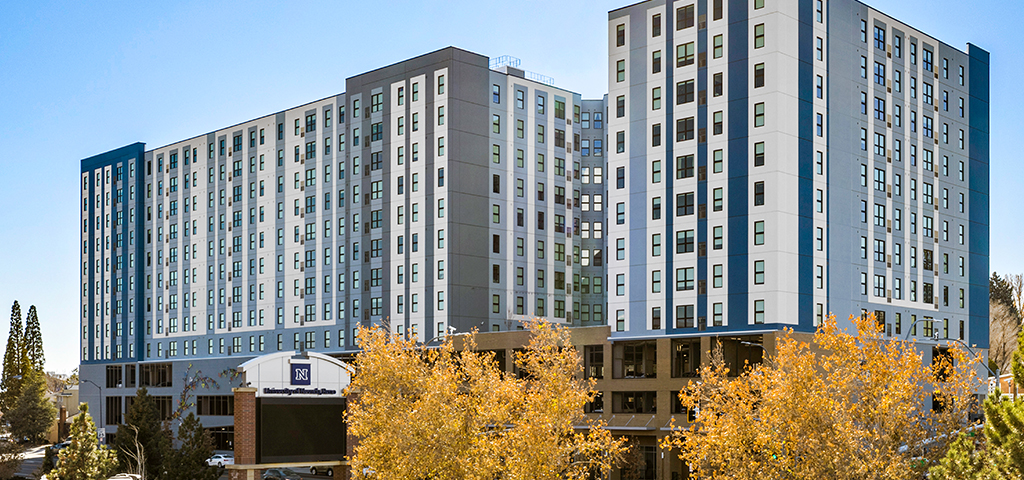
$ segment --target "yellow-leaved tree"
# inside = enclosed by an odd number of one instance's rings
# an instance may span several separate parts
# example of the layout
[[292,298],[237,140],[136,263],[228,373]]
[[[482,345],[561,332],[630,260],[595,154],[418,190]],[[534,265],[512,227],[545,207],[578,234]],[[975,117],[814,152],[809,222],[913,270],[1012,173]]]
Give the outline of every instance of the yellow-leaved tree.
[[521,376],[500,371],[492,352],[479,352],[471,335],[458,351],[447,339],[437,348],[428,348],[414,341],[377,329],[360,329],[358,336],[362,352],[355,357],[356,372],[348,391],[358,398],[348,406],[347,417],[349,432],[360,440],[350,461],[354,478],[493,479],[497,478],[582,479],[592,472],[605,476],[622,454],[624,440],[615,438],[599,423],[589,423],[583,411],[584,404],[594,399],[593,380],[580,380],[581,358],[571,344],[568,329],[543,322],[530,322],[531,340],[525,349],[514,356]]
[[830,316],[816,331],[813,344],[795,339],[790,331],[778,340],[775,355],[731,378],[720,353],[713,352],[710,364],[700,370],[700,380],[679,394],[684,406],[697,409],[696,422],[664,439],[662,447],[679,449],[681,459],[703,479],[901,479],[920,478],[927,467],[943,456],[956,433],[968,427],[968,415],[976,405],[976,360],[955,346],[937,352],[931,364],[924,363],[914,343],[884,338],[873,315],[851,318],[856,332],[847,332]]

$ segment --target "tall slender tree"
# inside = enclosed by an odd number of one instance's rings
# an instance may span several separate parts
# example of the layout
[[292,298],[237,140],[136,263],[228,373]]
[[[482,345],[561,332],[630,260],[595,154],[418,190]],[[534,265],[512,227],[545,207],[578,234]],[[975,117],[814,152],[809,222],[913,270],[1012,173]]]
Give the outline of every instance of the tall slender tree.
[[[122,468],[129,471],[138,471],[144,468],[150,478],[162,478],[163,464],[171,448],[171,432],[165,429],[161,422],[161,414],[158,406],[145,387],[137,389],[136,397],[124,417],[124,424],[118,425],[118,432],[134,432],[133,434],[117,435],[114,439],[115,448]],[[145,466],[138,465],[138,459],[133,457],[140,448]]]
[[181,448],[168,452],[168,459],[164,463],[164,471],[163,478],[170,479],[215,480],[220,476],[217,468],[208,466],[206,460],[213,455],[212,439],[203,427],[200,419],[191,412],[182,421],[178,429],[178,439],[181,443]]
[[36,442],[44,440],[46,433],[54,423],[57,413],[52,401],[46,397],[46,385],[44,375],[36,370],[29,368],[24,375],[22,386],[22,394],[15,402],[9,414],[10,432],[17,438],[26,437],[32,441]]
[[23,372],[23,361],[24,357],[23,346],[23,333],[21,309],[19,304],[16,300],[12,307],[11,322],[8,340],[4,356],[2,375],[0,379],[0,411],[7,412],[11,410],[20,395],[21,379]]
[[44,372],[45,357],[43,347],[43,342],[36,307],[31,305],[27,315],[24,334],[23,338],[24,352],[34,370],[41,373]]

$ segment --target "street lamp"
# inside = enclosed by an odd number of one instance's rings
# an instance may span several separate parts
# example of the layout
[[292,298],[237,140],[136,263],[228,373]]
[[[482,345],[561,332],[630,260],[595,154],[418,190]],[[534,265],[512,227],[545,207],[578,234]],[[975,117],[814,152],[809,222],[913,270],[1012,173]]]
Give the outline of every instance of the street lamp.
[[950,342],[950,341],[955,342],[961,345],[970,353],[979,360],[979,364],[980,362],[990,374],[998,380],[999,378],[999,374],[991,370],[981,357],[964,342],[957,338],[940,338],[937,333],[931,338],[937,342],[945,340],[945,341]]
[[443,341],[449,337],[462,336],[470,335],[466,332],[456,333],[456,328],[449,326],[446,330],[446,332],[438,335],[422,343],[426,346],[435,341],[439,339]]
[[80,382],[89,383],[93,385],[98,388],[100,398],[97,407],[99,410],[100,428],[105,428],[105,424],[103,424],[103,408],[102,387],[90,380],[79,377]]
[[[922,318],[915,319],[908,328],[904,340],[909,340],[909,337],[912,331],[914,326],[918,323],[923,321],[927,321],[931,322],[935,319],[926,317],[920,317]],[[938,340],[937,334],[935,334],[930,338],[933,340]]]

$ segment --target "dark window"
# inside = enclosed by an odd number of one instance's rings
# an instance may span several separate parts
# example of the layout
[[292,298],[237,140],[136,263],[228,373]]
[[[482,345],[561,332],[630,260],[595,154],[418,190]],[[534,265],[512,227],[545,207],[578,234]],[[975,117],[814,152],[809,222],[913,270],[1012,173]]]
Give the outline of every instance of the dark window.
[[172,387],[172,364],[168,363],[156,363],[154,364],[144,364],[140,365],[140,380],[139,382],[141,387]]
[[754,187],[754,205],[759,206],[764,205],[764,182],[755,182]]
[[695,9],[694,5],[688,5],[677,9],[676,14],[676,29],[679,30],[695,26],[694,25],[695,15]]
[[700,366],[700,339],[676,339],[672,341],[671,352],[671,357],[672,361],[671,368],[671,376],[675,378],[684,377],[695,377],[698,373],[697,371]]
[[692,215],[694,212],[694,193],[690,192],[691,193],[681,193],[676,196],[676,215],[679,216]]
[[676,141],[682,141],[694,139],[694,116],[676,120]]
[[[676,328],[693,328],[696,326],[694,318],[694,305],[678,305],[676,308]],[[677,283],[680,281],[677,277]]]
[[119,388],[123,386],[122,375],[122,365],[117,365],[115,366],[106,366],[106,388]]
[[196,397],[196,407],[198,415],[231,416],[234,415],[234,396],[230,395],[206,396],[201,395]]
[[151,396],[152,399],[155,405],[159,420],[163,421],[167,421],[171,420],[172,408],[172,396]]
[[[105,425],[116,425],[121,423],[122,419],[122,397],[117,396],[106,397],[106,409],[104,421]],[[120,366],[116,367],[120,369]]]
[[584,366],[585,376],[588,378],[603,379],[604,364],[603,355],[604,352],[603,345],[589,345],[584,347]]
[[625,180],[625,168],[621,166],[616,168],[616,189],[620,189],[624,188]]
[[694,177],[694,155],[688,155],[684,156],[676,157],[676,179],[686,178]]
[[613,378],[656,378],[657,345],[655,341],[617,342],[612,346],[613,354]]
[[613,413],[639,413],[643,414],[650,413],[656,413],[656,400],[657,392],[649,391],[651,392],[613,392]]
[[686,81],[678,82],[676,85],[676,90],[677,104],[682,104],[694,101],[695,85],[694,80],[688,80]]

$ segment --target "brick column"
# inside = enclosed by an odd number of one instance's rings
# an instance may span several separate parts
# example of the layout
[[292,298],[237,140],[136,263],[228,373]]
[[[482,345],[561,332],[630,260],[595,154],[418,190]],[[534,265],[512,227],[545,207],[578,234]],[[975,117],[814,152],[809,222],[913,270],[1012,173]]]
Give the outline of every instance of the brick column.
[[[256,459],[256,393],[257,389],[253,388],[240,387],[232,389],[234,396],[234,456],[236,464],[256,464]],[[244,480],[254,477],[253,473],[240,470],[230,470],[230,480]]]

